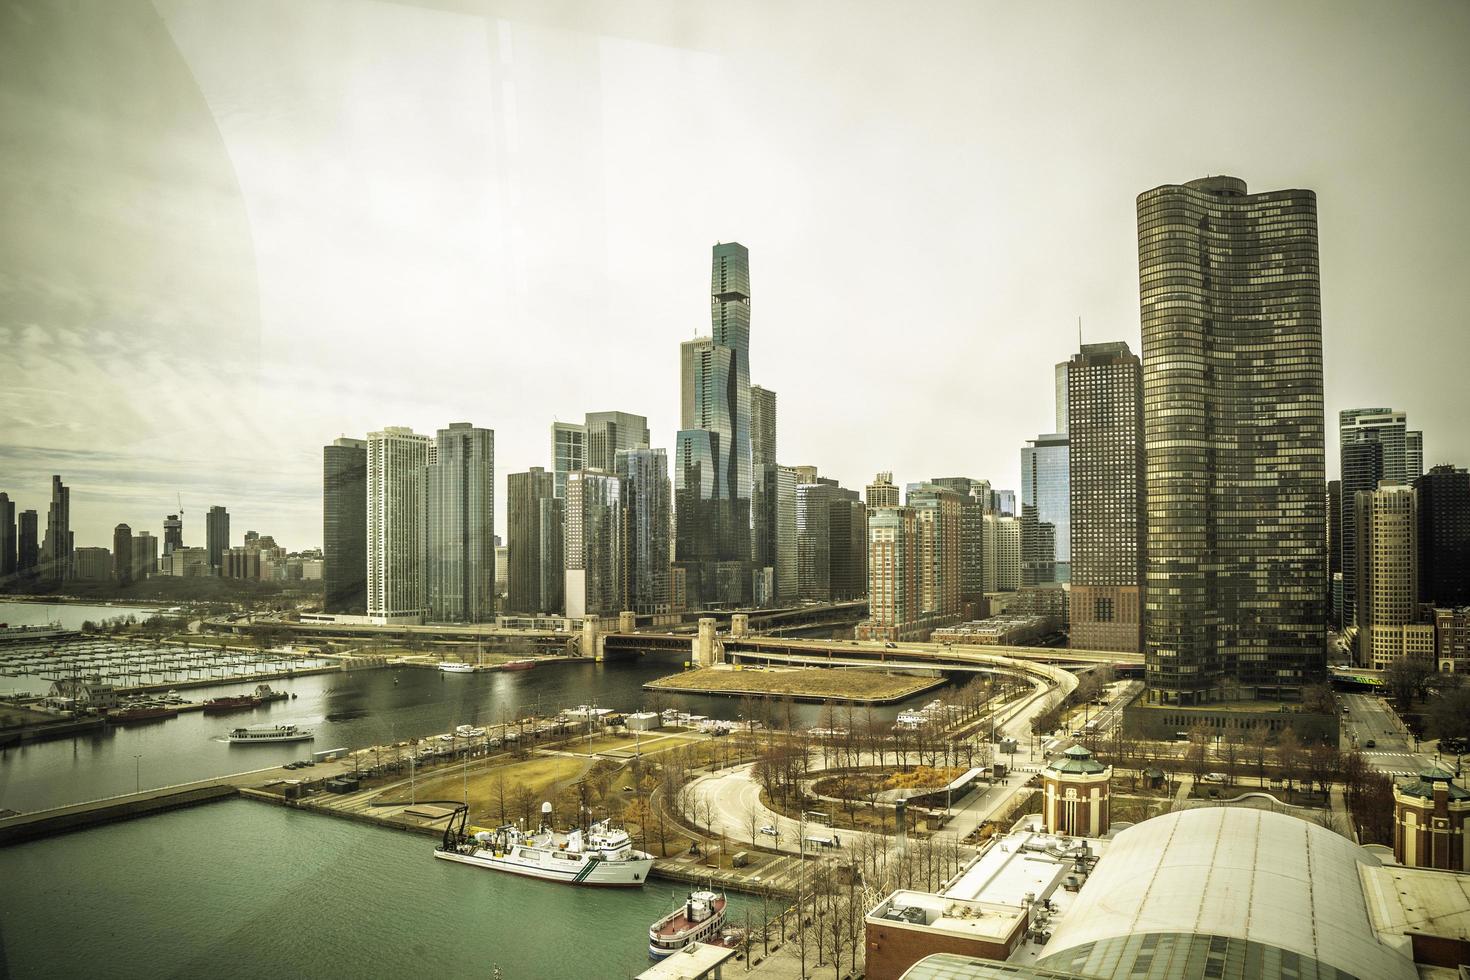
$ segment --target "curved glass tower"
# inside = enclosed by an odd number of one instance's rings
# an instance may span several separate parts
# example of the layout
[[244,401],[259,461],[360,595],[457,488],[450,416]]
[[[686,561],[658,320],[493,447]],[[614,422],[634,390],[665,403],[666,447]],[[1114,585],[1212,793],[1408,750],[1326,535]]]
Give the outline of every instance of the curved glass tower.
[[1322,679],[1325,669],[1325,468],[1320,290],[1315,193],[1304,189],[1249,194],[1242,179],[1222,176],[1154,188],[1137,197],[1139,245],[1147,507],[1146,654],[1149,704],[1198,705],[1241,699],[1297,698],[1303,685]]

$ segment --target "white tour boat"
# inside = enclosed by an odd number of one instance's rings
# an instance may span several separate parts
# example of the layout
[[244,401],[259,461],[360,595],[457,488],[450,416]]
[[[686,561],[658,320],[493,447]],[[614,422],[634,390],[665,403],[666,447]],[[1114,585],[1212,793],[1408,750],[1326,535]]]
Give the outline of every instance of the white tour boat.
[[437,666],[440,671],[448,673],[473,673],[476,669],[474,665],[456,662],[440,662]]
[[228,736],[228,740],[235,744],[251,744],[256,743],[309,741],[314,739],[314,732],[309,729],[303,729],[293,724],[233,729]]
[[471,835],[464,833],[467,808],[460,808],[447,826],[443,843],[435,852],[436,857],[465,864],[537,878],[578,885],[612,887],[641,887],[654,863],[653,855],[634,849],[627,831],[610,827],[604,822],[594,822],[585,834],[580,828],[565,834],[552,831],[549,826],[551,805],[544,803],[542,827],[533,833],[509,825]]
[[723,930],[726,914],[726,899],[724,895],[709,891],[694,891],[689,894],[684,904],[658,920],[649,928],[649,956],[654,959],[662,959],[683,949],[691,943],[705,943],[717,945],[733,946],[740,939],[737,933]]

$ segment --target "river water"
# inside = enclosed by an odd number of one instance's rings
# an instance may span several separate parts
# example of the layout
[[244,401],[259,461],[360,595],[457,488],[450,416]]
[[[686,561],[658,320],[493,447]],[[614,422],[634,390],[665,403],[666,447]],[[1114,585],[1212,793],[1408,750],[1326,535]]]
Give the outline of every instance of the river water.
[[[247,712],[218,716],[189,711],[167,721],[111,729],[83,736],[0,749],[0,808],[24,812],[272,766],[308,756],[310,751],[378,745],[450,731],[458,724],[488,724],[514,719],[519,709],[548,713],[587,702],[628,712],[645,704],[644,683],[680,670],[678,655],[650,655],[635,660],[600,664],[581,660],[549,663],[528,671],[456,674],[411,667],[366,669],[271,681],[272,687],[296,695],[295,699],[271,703]],[[221,739],[228,730],[243,725],[294,723],[314,729],[313,743],[233,745]],[[669,704],[710,717],[735,719],[743,708],[738,699],[665,694]],[[184,691],[191,701],[248,691],[253,685],[235,683]],[[877,717],[890,719],[906,707],[922,705],[936,695],[928,693],[896,705],[873,709]],[[793,711],[800,724],[815,725],[822,709],[817,705],[798,705]],[[46,690],[44,679],[4,678],[21,690]]]
[[43,625],[58,623],[68,629],[80,629],[85,621],[98,622],[133,615],[140,621],[158,613],[162,607],[143,607],[112,605],[94,605],[65,602],[19,601],[0,601],[0,622],[14,626],[23,625]]
[[[0,849],[0,975],[20,980],[47,977],[138,978],[173,977],[249,978],[270,977],[346,978],[412,976],[489,980],[497,966],[505,980],[571,980],[632,977],[647,967],[647,927],[687,893],[683,886],[655,880],[638,890],[576,888],[434,860],[433,839],[243,800],[230,800]],[[731,894],[729,920],[737,925],[760,910],[760,900]]]

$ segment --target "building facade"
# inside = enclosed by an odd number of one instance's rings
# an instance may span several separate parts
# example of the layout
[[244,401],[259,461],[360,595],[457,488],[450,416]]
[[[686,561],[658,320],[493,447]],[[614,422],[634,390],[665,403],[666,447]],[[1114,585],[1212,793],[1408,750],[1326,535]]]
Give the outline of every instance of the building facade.
[[586,414],[584,424],[586,455],[585,468],[611,472],[615,471],[617,453],[624,450],[647,449],[650,444],[650,433],[646,417],[623,412],[611,411]]
[[1093,758],[1091,752],[1081,745],[1073,745],[1042,769],[1043,799],[1043,826],[1046,833],[1071,837],[1099,838],[1107,834],[1110,825],[1109,787],[1113,769]]
[[[528,472],[508,474],[507,483],[507,523],[509,556],[506,607],[510,612],[531,613],[554,611],[544,603],[542,585],[543,501],[555,498],[555,475],[541,467],[532,467]],[[559,559],[556,568],[564,568]]]
[[15,574],[17,567],[18,544],[15,505],[6,493],[0,491],[0,580],[4,580]]
[[992,495],[989,482],[966,477],[932,478],[929,483],[952,490],[961,496],[961,602],[966,606],[965,615],[973,617],[980,614],[985,591],[985,549],[986,539],[984,519],[991,507]]
[[[1071,554],[1070,479],[1069,472],[1070,460],[1069,439],[1066,433],[1041,434],[1021,450],[1022,485],[1021,502],[1022,514],[1026,505],[1035,506],[1037,523],[1052,525],[1054,539],[1053,552],[1045,563],[1051,565],[1052,577],[1041,581],[1069,582]],[[1064,400],[1058,411],[1065,411]]]
[[228,511],[223,506],[213,505],[206,514],[206,551],[213,574],[220,574],[223,552],[230,547],[230,524]]
[[112,557],[113,563],[111,578],[120,586],[126,586],[133,581],[132,531],[128,524],[117,524],[114,529]]
[[[69,489],[57,474],[52,476],[52,498],[48,511],[45,537],[41,545],[40,564],[42,576],[51,579],[60,580],[72,577],[73,535],[70,526]],[[89,561],[97,561],[93,553]]]
[[361,439],[339,438],[323,448],[323,478],[324,612],[340,614],[366,614],[367,603],[367,442]]
[[555,493],[558,498],[564,497],[567,474],[587,467],[587,443],[585,426],[577,423],[554,422],[551,427],[551,454]]
[[1357,611],[1357,533],[1354,503],[1357,492],[1374,490],[1385,480],[1397,486],[1409,482],[1408,437],[1406,413],[1386,408],[1371,407],[1340,410],[1339,415],[1340,488],[1343,504],[1342,525],[1338,541],[1339,552],[1338,561],[1344,574],[1342,626],[1353,626]]
[[421,620],[425,610],[424,472],[429,460],[432,440],[405,427],[388,427],[367,436],[367,614],[378,622]]
[[157,573],[159,553],[158,549],[159,539],[147,531],[142,531],[133,537],[131,545],[133,563],[132,576],[135,581],[149,577]]
[[1416,494],[1412,487],[1385,482],[1378,489],[1358,491],[1355,496],[1357,621],[1360,665],[1381,669],[1403,654],[1403,627],[1416,621],[1418,597],[1418,563]]
[[82,580],[95,581],[105,581],[111,579],[113,572],[112,552],[106,548],[85,546],[74,549],[71,577]]
[[585,470],[568,474],[565,503],[565,595],[566,615],[570,617],[612,616],[621,611],[624,588],[622,579],[624,506],[622,480],[613,474]]
[[623,498],[622,597],[620,608],[642,614],[660,614],[669,612],[671,603],[669,578],[672,556],[672,487],[668,474],[667,456],[663,449],[640,448],[619,451],[617,455],[615,470],[622,483]]
[[183,524],[181,516],[177,514],[170,514],[165,517],[163,525],[164,536],[163,541],[163,554],[168,555],[176,548],[183,547]]
[[425,470],[426,531],[425,552],[425,593],[427,616],[435,622],[479,623],[493,621],[495,612],[494,457],[494,431],[460,421],[437,431],[432,461]]
[[1248,194],[1243,180],[1219,176],[1147,190],[1137,200],[1140,270],[1147,526],[1145,641],[1147,705],[1198,705],[1248,699],[1298,699],[1303,688],[1325,677],[1325,478],[1321,311],[1315,194],[1304,189]]
[[1070,518],[1071,522],[1070,645],[1082,649],[1138,652],[1142,650],[1142,598],[1145,512],[1144,503],[1141,363],[1124,342],[1084,345],[1070,361],[1068,408]]
[[1438,465],[1413,482],[1418,495],[1419,601],[1446,606],[1470,606],[1470,471],[1447,465]]
[[1402,866],[1431,868],[1444,871],[1464,872],[1470,869],[1470,791],[1455,783],[1455,772],[1436,766],[1430,766],[1415,780],[1396,783],[1394,790],[1395,815],[1394,840],[1394,857]]
[[17,517],[17,573],[34,574],[40,562],[39,519],[38,512],[34,510],[24,510]]

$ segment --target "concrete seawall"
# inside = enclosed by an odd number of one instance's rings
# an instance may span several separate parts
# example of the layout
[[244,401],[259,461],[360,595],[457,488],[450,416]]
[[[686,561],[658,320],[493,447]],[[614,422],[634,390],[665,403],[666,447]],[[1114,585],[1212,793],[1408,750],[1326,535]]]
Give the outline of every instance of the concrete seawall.
[[19,815],[0,820],[0,846],[26,841],[209,802],[234,795],[238,792],[236,787],[223,782],[209,782],[142,792],[130,795]]

